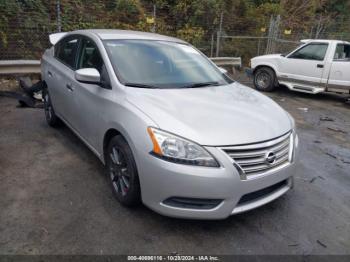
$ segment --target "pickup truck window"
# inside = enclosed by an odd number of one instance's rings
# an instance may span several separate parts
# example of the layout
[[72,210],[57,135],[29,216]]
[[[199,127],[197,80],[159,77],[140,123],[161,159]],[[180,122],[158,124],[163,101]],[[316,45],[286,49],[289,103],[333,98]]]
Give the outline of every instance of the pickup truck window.
[[336,51],[335,50],[334,60],[350,60],[350,45],[348,44],[337,44]]
[[325,55],[328,48],[328,44],[326,43],[312,43],[305,46],[291,54],[288,58],[298,59],[311,60],[315,60],[320,61],[324,60]]
[[57,50],[55,50],[55,57],[63,63],[70,67],[70,68],[75,69],[75,62],[76,54],[78,46],[78,38],[69,38],[58,43]]

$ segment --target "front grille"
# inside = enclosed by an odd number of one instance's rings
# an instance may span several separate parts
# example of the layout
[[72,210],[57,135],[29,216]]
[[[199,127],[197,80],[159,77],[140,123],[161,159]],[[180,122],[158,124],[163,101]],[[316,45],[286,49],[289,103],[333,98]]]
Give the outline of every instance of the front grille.
[[276,139],[266,142],[254,144],[237,146],[223,147],[221,149],[230,156],[233,160],[236,166],[243,175],[247,177],[250,176],[259,175],[280,167],[289,163],[289,156],[291,141],[291,132]]

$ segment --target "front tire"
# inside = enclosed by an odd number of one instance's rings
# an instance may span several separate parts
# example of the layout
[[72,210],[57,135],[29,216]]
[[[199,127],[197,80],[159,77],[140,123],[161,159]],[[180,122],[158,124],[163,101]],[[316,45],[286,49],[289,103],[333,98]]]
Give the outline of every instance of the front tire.
[[44,88],[42,92],[43,97],[44,101],[44,105],[45,117],[48,124],[49,125],[52,127],[57,127],[61,125],[61,121],[57,116],[52,105],[50,96],[48,92],[47,88]]
[[125,139],[122,136],[118,135],[111,139],[107,148],[106,157],[106,167],[108,178],[112,188],[114,195],[118,201],[122,204],[126,206],[135,206],[141,202],[141,197],[139,179],[136,165],[131,149]]
[[277,86],[278,84],[277,79],[275,73],[271,68],[265,67],[260,67],[262,68],[258,68],[254,74],[254,85],[257,90],[266,92],[270,92],[274,90]]

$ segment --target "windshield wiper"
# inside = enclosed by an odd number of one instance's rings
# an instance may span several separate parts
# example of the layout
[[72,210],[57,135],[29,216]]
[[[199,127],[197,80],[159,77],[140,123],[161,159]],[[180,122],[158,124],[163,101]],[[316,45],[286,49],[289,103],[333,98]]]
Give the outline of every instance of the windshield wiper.
[[123,84],[126,86],[140,88],[158,89],[159,87],[151,85],[144,84],[138,83],[132,83],[128,82]]
[[204,82],[196,83],[184,86],[181,88],[196,88],[210,86],[216,86],[220,85],[220,83],[215,81],[210,81],[208,82]]

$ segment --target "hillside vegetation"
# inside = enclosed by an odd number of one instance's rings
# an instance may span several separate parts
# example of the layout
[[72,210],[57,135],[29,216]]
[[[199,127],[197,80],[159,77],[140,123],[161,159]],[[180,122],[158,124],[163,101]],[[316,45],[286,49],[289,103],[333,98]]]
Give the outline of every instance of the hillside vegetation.
[[[176,36],[181,38],[201,48],[208,54],[211,45],[212,37],[215,41],[220,22],[220,17],[222,13],[222,35],[238,36],[267,36],[271,17],[281,16],[279,28],[283,38],[292,40],[304,37],[327,37],[348,39],[350,30],[349,26],[350,16],[350,1],[346,0],[210,0],[109,0],[102,1],[90,0],[60,0],[60,19],[57,17],[57,0],[0,0],[0,52],[0,58],[13,53],[24,52],[36,58],[41,49],[47,45],[47,34],[58,30],[60,24],[62,31],[89,28],[113,28],[149,31],[155,28],[157,33]],[[156,11],[155,25],[151,23],[153,15],[153,8],[155,4]],[[228,48],[223,48],[225,55],[233,52]],[[247,42],[241,41],[242,49]]]

